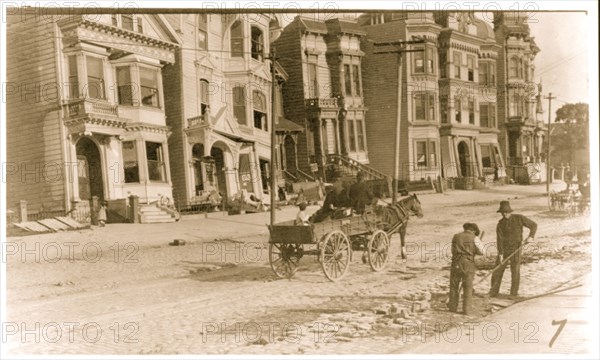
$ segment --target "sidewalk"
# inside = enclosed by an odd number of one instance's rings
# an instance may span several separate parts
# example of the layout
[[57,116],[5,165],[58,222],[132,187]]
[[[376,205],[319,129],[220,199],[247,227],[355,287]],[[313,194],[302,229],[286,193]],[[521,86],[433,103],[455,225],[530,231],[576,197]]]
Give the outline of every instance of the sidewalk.
[[[411,348],[402,348],[403,353],[426,354],[566,354],[598,354],[597,344],[593,334],[594,326],[590,311],[595,307],[592,301],[591,286],[591,274],[583,282],[583,286],[566,291],[518,303],[494,314],[470,324],[464,324],[460,327],[451,328],[437,335],[437,339],[432,335],[425,341],[417,344]],[[576,284],[575,282],[564,286],[566,287]]]

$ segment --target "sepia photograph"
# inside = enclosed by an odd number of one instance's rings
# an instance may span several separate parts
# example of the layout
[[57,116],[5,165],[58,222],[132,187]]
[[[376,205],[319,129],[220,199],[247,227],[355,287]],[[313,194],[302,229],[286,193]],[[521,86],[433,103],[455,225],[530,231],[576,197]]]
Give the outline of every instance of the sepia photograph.
[[598,240],[598,163],[598,5],[583,1],[414,2],[296,1],[276,2],[24,1],[2,3],[0,77],[2,83],[0,123],[1,196],[1,350],[3,359],[84,357],[89,358],[263,358],[514,358],[598,358]]

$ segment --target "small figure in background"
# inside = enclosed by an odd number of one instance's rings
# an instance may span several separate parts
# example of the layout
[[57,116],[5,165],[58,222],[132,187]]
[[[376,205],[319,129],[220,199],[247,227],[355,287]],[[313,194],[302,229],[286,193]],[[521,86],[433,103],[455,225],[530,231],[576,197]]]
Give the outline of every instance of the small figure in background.
[[299,204],[298,205],[304,202],[306,202],[306,198],[304,193],[304,189],[302,188],[301,188],[298,193],[295,203],[295,204]]
[[307,205],[306,202],[302,202],[298,205],[299,207],[299,211],[297,214],[294,225],[308,225],[310,224],[308,215],[306,212]]
[[568,164],[566,170],[565,174],[566,190],[570,190],[571,185],[573,180],[573,173],[569,165]]
[[98,215],[99,226],[102,227],[104,227],[106,223],[107,219],[107,207],[108,203],[106,201],[102,201],[100,207]]
[[286,200],[286,195],[285,191],[283,187],[279,187],[278,191],[279,201],[285,202]]
[[317,188],[319,201],[323,201],[325,192],[324,189],[324,183],[321,177],[320,176],[317,180]]

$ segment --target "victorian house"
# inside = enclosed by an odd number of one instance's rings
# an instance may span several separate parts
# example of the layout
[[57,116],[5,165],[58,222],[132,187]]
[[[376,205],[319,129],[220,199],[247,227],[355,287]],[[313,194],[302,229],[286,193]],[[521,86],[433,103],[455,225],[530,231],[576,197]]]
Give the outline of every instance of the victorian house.
[[368,167],[369,161],[365,118],[367,111],[364,102],[362,71],[362,58],[364,54],[360,48],[360,40],[366,34],[354,20],[336,19],[322,21],[303,16],[297,16],[283,31],[274,44],[279,62],[288,74],[283,90],[286,117],[303,128],[304,132],[297,137],[297,169],[287,169],[294,177],[311,178],[321,177],[330,182],[340,174],[336,173],[340,165],[354,170],[361,169],[371,176],[377,176],[378,172]]
[[171,127],[172,134],[169,140],[171,168],[175,201],[181,207],[190,206],[205,200],[207,194],[216,191],[225,197],[231,198],[244,189],[260,198],[268,188],[270,163],[270,132],[273,125],[271,110],[271,63],[268,59],[270,38],[280,27],[277,16],[262,14],[231,14],[187,13],[165,15],[182,45],[175,54],[176,62],[165,69],[165,86],[170,95],[166,103],[167,124]]
[[499,139],[503,155],[507,159],[509,174],[515,181],[522,183],[545,181],[546,177],[545,164],[542,145],[545,141],[547,130],[536,109],[536,103],[537,85],[533,82],[535,71],[534,59],[540,50],[530,32],[526,14],[510,12],[494,13],[494,29],[497,43],[501,45],[498,60],[498,120],[500,132]]
[[[365,14],[359,20],[366,34],[361,46],[365,53],[363,67],[365,101],[369,111],[366,117],[366,128],[371,165],[392,177],[394,166],[392,157],[396,133],[399,128],[400,151],[399,178],[405,182],[417,181],[429,178],[503,177],[504,166],[497,140],[496,61],[500,47],[496,42],[492,27],[470,13],[434,12],[407,13]],[[392,44],[407,41],[412,43],[402,47]]]
[[42,22],[39,16],[8,15],[7,23],[7,161],[7,207],[12,208],[27,200],[29,213],[54,211],[58,213],[88,208],[92,199],[112,201],[124,200],[133,194],[144,204],[172,195],[168,145],[169,130],[165,120],[165,94],[163,86],[164,65],[175,63],[175,56],[179,48],[179,37],[163,16],[146,14],[93,14],[79,15],[71,12],[67,15],[45,15]]

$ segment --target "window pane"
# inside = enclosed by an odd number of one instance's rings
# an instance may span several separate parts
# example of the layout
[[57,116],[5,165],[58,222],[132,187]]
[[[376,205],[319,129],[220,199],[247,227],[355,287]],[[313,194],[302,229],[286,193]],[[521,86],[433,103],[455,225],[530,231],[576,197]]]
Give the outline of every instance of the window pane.
[[266,98],[264,94],[257,90],[253,90],[253,106],[255,110],[258,110],[263,112],[267,112]]
[[201,78],[200,83],[200,100],[202,104],[204,104],[208,105],[209,103],[209,84],[207,80]]
[[448,123],[448,102],[446,98],[445,98],[440,101],[440,106],[441,122],[444,123]]
[[236,21],[231,28],[231,57],[243,57],[243,33],[242,24],[240,21]]
[[122,27],[125,29],[133,31],[133,16],[131,15],[127,15],[123,14],[122,17]]
[[469,100],[468,104],[469,118],[469,124],[474,124],[475,122],[474,102],[473,100]]
[[441,51],[438,55],[439,59],[440,75],[441,78],[446,78],[447,74],[447,68],[446,57],[446,53],[441,53]]
[[354,125],[355,125],[354,120],[351,119],[347,122],[348,124],[349,151],[356,151],[356,141]]
[[490,149],[489,145],[481,145],[481,149],[482,165],[484,167],[492,167],[492,161]]
[[358,145],[357,147],[359,151],[364,151],[365,149],[364,135],[363,128],[363,122],[360,118],[356,120],[356,125],[357,135]]
[[118,26],[118,21],[117,16],[118,15],[115,14],[111,15],[111,21],[113,26]]
[[417,141],[416,144],[417,149],[416,150],[416,158],[417,166],[420,167],[426,167],[427,165],[427,142],[425,141]]
[[251,53],[253,58],[257,60],[262,61],[264,56],[263,51],[263,33],[259,28],[253,27],[251,29]]
[[136,141],[123,141],[122,144],[122,152],[124,168],[125,181],[126,183],[139,182],[139,173],[138,160],[136,146]]
[[133,105],[133,86],[131,82],[130,71],[130,67],[117,67],[116,71],[117,73],[118,95],[119,104],[124,105]]
[[479,84],[486,85],[488,82],[487,75],[488,71],[488,64],[486,63],[480,63],[479,66]]
[[158,90],[157,71],[148,68],[140,67],[139,70],[140,77],[141,95],[141,100],[143,105],[159,107]]
[[425,113],[425,94],[416,94],[415,97],[415,119],[418,120],[426,120]]
[[246,106],[245,91],[244,87],[235,87],[233,93],[234,115],[240,125],[247,125],[246,116]]
[[89,97],[97,99],[105,99],[103,65],[103,61],[99,58],[87,56],[86,58],[87,68],[88,82],[87,84]]
[[454,77],[460,79],[461,77],[460,71],[461,69],[461,54],[457,52],[455,52],[453,53],[454,73]]
[[148,172],[149,180],[158,181],[165,181],[165,168],[163,160],[162,143],[146,142],[146,153],[148,168]]
[[428,104],[427,102],[428,110],[428,116],[427,120],[431,121],[435,121],[435,98],[434,94],[428,94]]
[[426,62],[427,60],[427,73],[432,74],[434,73],[434,53],[432,48],[428,48],[427,51]]
[[344,70],[345,94],[345,95],[349,96],[352,94],[351,85],[351,80],[350,65],[346,64],[345,63],[343,68]]
[[79,98],[79,87],[77,67],[77,59],[75,55],[70,55],[72,56],[68,56],[69,76],[69,95],[70,99],[75,99]]
[[137,17],[137,32],[142,33],[143,33],[143,21],[142,17]]
[[495,66],[494,64],[490,64],[489,69],[489,85],[495,85],[496,75],[496,71]]
[[513,57],[513,58],[510,59],[509,64],[509,76],[512,77],[517,77],[518,59]]
[[316,56],[313,60],[311,56],[309,56],[309,61],[313,61],[315,62],[309,62],[308,67],[308,88],[309,98],[316,98],[319,96],[318,89],[318,75],[317,71]]
[[423,73],[424,71],[424,55],[423,51],[421,51],[413,53],[414,57],[415,64],[414,65],[414,71],[417,73]]
[[467,57],[468,76],[468,81],[474,81],[474,62],[475,62],[473,57]]
[[490,111],[489,116],[490,120],[489,122],[489,126],[495,128],[496,126],[496,107],[493,103],[491,106],[490,104]]
[[455,119],[457,122],[461,122],[461,114],[462,110],[461,107],[461,103],[460,99],[455,99],[454,104],[455,115]]
[[207,32],[203,30],[199,29],[198,32],[198,48],[202,50],[207,50]]
[[483,127],[489,127],[489,121],[488,112],[489,108],[488,104],[480,104],[480,110],[479,108],[480,116],[480,126]]
[[429,152],[429,166],[432,167],[436,167],[437,165],[437,161],[436,144],[434,141],[430,141],[429,143],[430,147]]
[[356,95],[360,96],[361,95],[360,88],[360,82],[359,78],[360,74],[359,71],[359,67],[356,65],[352,65],[352,77],[354,81],[354,87]]

